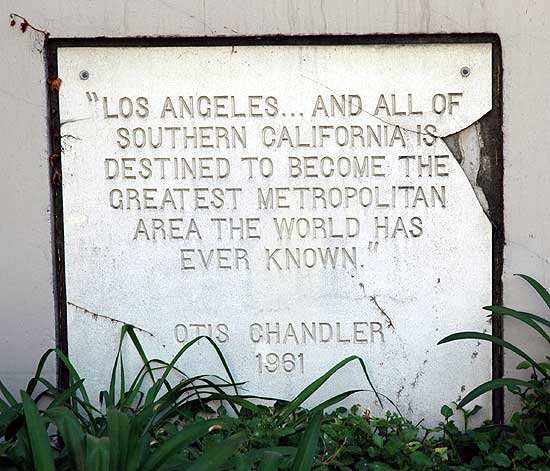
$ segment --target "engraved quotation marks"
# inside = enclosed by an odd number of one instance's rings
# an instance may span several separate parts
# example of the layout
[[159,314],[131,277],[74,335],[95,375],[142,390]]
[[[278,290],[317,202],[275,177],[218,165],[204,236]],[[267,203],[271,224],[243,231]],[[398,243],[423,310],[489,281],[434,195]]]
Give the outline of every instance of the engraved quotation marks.
[[87,90],[86,95],[88,102],[92,103],[95,102],[99,102],[99,98],[96,92],[88,92]]
[[376,253],[378,248],[379,242],[377,241],[370,241],[368,244],[368,248],[369,252],[373,252]]

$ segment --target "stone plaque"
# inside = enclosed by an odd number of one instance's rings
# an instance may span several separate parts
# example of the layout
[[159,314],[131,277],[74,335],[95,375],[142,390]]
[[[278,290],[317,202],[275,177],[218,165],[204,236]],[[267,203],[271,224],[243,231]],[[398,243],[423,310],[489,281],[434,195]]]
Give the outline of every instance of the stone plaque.
[[[186,342],[200,335],[210,335],[223,351],[235,375],[249,393],[289,398],[342,359],[354,354],[364,358],[374,385],[412,419],[439,420],[439,408],[491,376],[491,347],[467,342],[435,346],[445,335],[462,330],[491,330],[480,308],[492,302],[492,231],[483,194],[470,176],[480,169],[476,123],[492,109],[492,45],[481,44],[307,45],[263,45],[160,47],[59,47],[58,56],[59,94],[68,351],[92,392],[107,384],[122,322],[135,325],[150,356],[168,359]],[[203,340],[185,356],[180,368],[191,374],[224,372],[212,349]],[[331,380],[311,403],[348,389],[370,389],[358,364],[351,363]],[[380,411],[372,393],[358,393],[348,401]],[[456,146],[447,145],[445,137],[461,133]],[[490,397],[479,402],[490,412]]]

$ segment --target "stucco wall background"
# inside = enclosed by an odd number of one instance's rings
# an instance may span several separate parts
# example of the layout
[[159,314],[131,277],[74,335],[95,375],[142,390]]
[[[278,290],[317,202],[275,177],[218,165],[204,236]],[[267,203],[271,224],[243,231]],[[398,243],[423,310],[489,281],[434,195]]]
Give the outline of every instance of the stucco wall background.
[[[2,166],[0,237],[0,377],[13,391],[24,387],[42,352],[55,345],[52,218],[48,160],[50,152],[45,58],[42,35],[29,29],[25,33],[9,26],[9,14],[13,12],[26,17],[34,26],[48,31],[52,37],[198,36],[290,34],[462,33],[487,32],[499,34],[503,51],[504,149],[504,205],[506,238],[503,279],[505,304],[540,313],[546,309],[525,282],[513,277],[513,273],[525,273],[550,286],[550,167],[548,160],[550,145],[550,96],[547,77],[550,73],[550,2],[543,0],[170,0],[20,1],[0,0],[0,159]],[[505,323],[505,338],[525,347],[537,358],[543,357],[544,344],[508,318]],[[505,357],[505,373],[514,371],[518,359],[507,353]],[[510,410],[515,406],[509,400],[506,407]],[[52,363],[48,374],[55,376]]]

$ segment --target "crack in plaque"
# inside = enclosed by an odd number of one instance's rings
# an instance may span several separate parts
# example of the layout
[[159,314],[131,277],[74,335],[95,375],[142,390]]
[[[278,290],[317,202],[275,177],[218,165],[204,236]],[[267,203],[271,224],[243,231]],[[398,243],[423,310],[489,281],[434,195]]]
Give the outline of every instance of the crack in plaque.
[[66,146],[65,145],[65,141],[67,141],[71,139],[75,140],[82,141],[82,139],[78,137],[71,134],[65,134],[60,136],[60,145],[62,152],[66,152],[67,150]]
[[82,118],[75,118],[64,120],[60,122],[60,127],[64,125],[77,122],[82,121],[93,119],[93,117],[86,117]]
[[93,319],[96,320],[99,318],[111,321],[112,323],[116,323],[130,326],[139,331],[147,334],[154,338],[154,334],[144,329],[115,318],[109,316],[96,313],[74,303],[67,301],[67,304],[72,306],[81,311],[92,316]]
[[83,140],[82,139],[76,136],[69,134],[65,134],[60,136],[60,140],[61,139],[67,138],[66,139]]
[[375,304],[375,305],[382,315],[385,317],[386,321],[388,327],[395,331],[395,327],[391,319],[382,307],[378,303],[375,295],[373,295],[368,298]]
[[[387,125],[395,127],[399,127],[401,130],[415,134],[433,137],[437,139],[445,136],[433,135],[420,131],[407,128],[399,124],[395,124],[367,111],[361,106],[357,108],[362,112],[374,118]],[[301,77],[311,81],[323,87],[335,95],[339,95],[339,93],[335,90],[325,84],[306,75],[300,74]],[[345,102],[351,106],[352,104],[351,100],[347,99],[346,98]]]
[[[486,148],[483,135],[491,130],[491,119],[487,118],[487,126],[484,126],[485,118],[493,114],[491,110],[469,125],[452,134],[429,134],[418,130],[410,129],[386,120],[365,110],[361,105],[359,110],[385,124],[390,126],[397,127],[404,131],[423,136],[429,135],[434,138],[442,140],[461,167],[473,190],[476,198],[488,220],[494,227],[499,225],[492,216],[493,211],[496,210],[493,198],[487,196],[487,182],[491,182],[494,177],[494,167],[486,162],[491,157],[484,152]],[[303,78],[323,87],[335,95],[339,93],[324,83],[306,75],[300,74]],[[476,169],[470,173],[465,166],[466,162]],[[346,99],[346,103],[352,105],[351,99]],[[469,148],[465,148],[465,144],[469,144]],[[477,180],[481,180],[480,185]]]
[[490,206],[484,190],[478,183],[478,179],[485,170],[483,163],[484,158],[483,154],[484,144],[482,133],[482,125],[480,121],[476,121],[475,123],[455,133],[442,138],[452,154],[462,169],[469,182],[480,205],[488,219],[493,223],[490,214]]
[[417,385],[420,378],[420,377],[424,375],[424,371],[422,370],[421,370],[417,372],[413,381],[410,385],[413,388],[415,388]]

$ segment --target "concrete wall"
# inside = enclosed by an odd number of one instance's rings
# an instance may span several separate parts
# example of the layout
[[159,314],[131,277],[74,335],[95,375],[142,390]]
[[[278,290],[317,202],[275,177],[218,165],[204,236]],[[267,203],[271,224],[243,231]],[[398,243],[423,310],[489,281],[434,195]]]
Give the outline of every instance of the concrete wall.
[[[550,280],[550,167],[548,163],[550,108],[550,94],[547,89],[550,61],[550,2],[543,0],[315,0],[141,0],[49,1],[29,0],[25,2],[0,0],[0,102],[1,118],[0,131],[2,168],[0,246],[0,378],[13,390],[23,387],[42,351],[55,345],[51,199],[49,180],[49,145],[45,63],[42,34],[29,29],[25,33],[9,26],[9,13],[18,13],[38,28],[47,30],[52,37],[202,36],[207,35],[432,33],[453,33],[490,32],[499,34],[502,42],[504,75],[504,195],[506,239],[503,282],[505,304],[543,313],[545,307],[525,283],[512,276],[517,272],[530,274],[549,287]],[[528,347],[535,357],[542,357],[545,346],[514,322],[506,320],[505,338]],[[518,359],[507,354],[504,370],[512,372]]]

